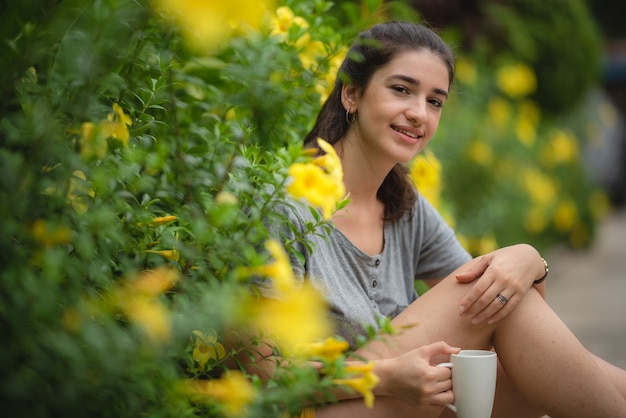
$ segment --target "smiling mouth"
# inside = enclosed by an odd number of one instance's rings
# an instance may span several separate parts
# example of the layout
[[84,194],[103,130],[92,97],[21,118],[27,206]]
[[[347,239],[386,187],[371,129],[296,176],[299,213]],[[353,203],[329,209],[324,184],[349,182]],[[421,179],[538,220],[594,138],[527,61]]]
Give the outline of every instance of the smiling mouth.
[[392,129],[398,132],[413,138],[418,139],[422,137],[423,135],[416,134],[416,133],[405,130],[398,128],[392,126]]

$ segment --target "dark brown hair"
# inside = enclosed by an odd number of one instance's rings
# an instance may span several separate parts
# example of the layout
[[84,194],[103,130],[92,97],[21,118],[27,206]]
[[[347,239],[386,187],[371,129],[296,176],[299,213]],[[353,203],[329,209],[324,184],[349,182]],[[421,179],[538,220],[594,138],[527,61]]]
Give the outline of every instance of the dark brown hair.
[[[341,100],[343,84],[348,84],[355,88],[358,94],[362,94],[376,71],[390,62],[396,55],[406,52],[426,49],[442,59],[448,69],[450,86],[454,78],[454,56],[448,45],[433,31],[425,26],[404,22],[394,21],[378,24],[359,34],[339,69],[332,92],[322,107],[313,128],[304,139],[305,146],[315,147],[317,138],[321,138],[332,144],[338,142],[348,131],[350,124],[346,118],[346,113]],[[384,220],[395,221],[401,218],[404,213],[412,208],[416,198],[415,191],[408,176],[408,170],[403,164],[397,164],[386,177],[377,193],[377,198],[385,204]]]

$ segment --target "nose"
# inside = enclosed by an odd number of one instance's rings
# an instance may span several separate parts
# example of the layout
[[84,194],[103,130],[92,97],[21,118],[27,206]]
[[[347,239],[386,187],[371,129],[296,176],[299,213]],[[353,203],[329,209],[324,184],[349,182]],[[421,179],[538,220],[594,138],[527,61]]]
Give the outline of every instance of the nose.
[[427,105],[425,100],[413,100],[410,104],[405,111],[405,115],[408,121],[418,124],[425,123],[427,119]]

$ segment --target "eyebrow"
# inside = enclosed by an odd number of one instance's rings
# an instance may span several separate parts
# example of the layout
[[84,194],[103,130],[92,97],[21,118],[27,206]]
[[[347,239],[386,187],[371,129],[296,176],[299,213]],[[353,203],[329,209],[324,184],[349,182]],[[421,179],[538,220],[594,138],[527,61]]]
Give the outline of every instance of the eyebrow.
[[[400,74],[395,74],[397,75],[391,75],[388,79],[388,80],[392,80],[396,79],[401,80],[414,86],[418,86],[420,83],[420,81],[408,76]],[[446,97],[447,98],[449,93],[445,90],[438,88],[434,88],[433,91],[434,93],[442,95]]]

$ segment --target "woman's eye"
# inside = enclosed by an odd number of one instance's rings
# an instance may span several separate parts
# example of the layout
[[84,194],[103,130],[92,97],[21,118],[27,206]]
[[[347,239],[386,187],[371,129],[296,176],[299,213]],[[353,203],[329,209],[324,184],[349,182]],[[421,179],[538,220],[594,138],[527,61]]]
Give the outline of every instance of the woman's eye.
[[400,93],[407,94],[409,93],[409,90],[403,86],[396,86],[392,87],[394,90]]
[[439,108],[443,106],[443,102],[437,99],[431,99],[430,98],[429,103],[436,107],[440,107]]

